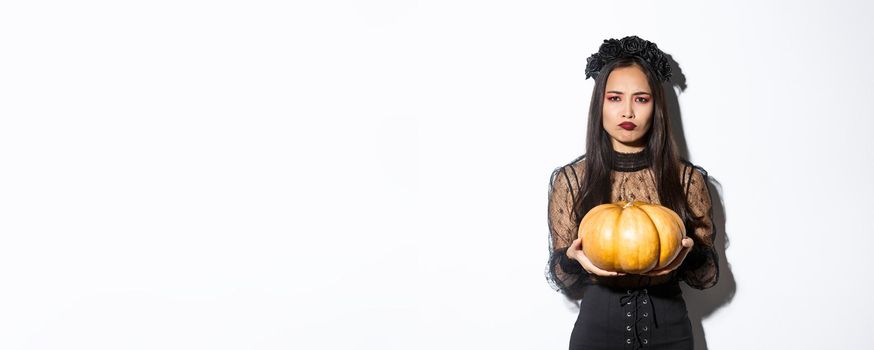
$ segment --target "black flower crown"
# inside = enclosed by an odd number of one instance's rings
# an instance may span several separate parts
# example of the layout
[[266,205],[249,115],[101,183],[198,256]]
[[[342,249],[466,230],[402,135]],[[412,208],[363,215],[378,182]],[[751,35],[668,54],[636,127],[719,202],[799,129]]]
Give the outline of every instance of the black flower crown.
[[659,81],[666,82],[670,80],[671,74],[671,66],[665,54],[659,49],[655,43],[642,39],[636,36],[628,36],[621,39],[605,39],[601,45],[598,52],[591,55],[587,60],[585,71],[586,75],[586,79],[597,76],[603,66],[614,59],[635,56],[642,58],[649,66],[656,75]]

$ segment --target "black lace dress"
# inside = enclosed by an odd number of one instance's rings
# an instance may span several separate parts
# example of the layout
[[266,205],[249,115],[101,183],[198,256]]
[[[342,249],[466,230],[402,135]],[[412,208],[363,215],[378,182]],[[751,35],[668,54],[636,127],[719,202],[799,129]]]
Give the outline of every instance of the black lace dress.
[[[693,215],[704,218],[704,224],[686,232],[696,243],[680,267],[666,276],[654,277],[631,275],[616,277],[601,277],[588,274],[578,262],[567,257],[566,250],[576,237],[581,217],[572,209],[574,199],[580,192],[585,163],[583,154],[571,162],[555,169],[550,179],[548,213],[550,233],[549,240],[550,255],[546,270],[546,277],[552,288],[573,299],[580,299],[580,311],[571,334],[570,349],[693,349],[693,338],[691,326],[679,281],[697,289],[705,289],[715,285],[719,275],[717,254],[714,247],[715,232],[713,228],[711,199],[707,184],[707,173],[703,168],[682,160],[681,182],[686,192],[686,197]],[[648,155],[645,150],[638,153],[614,153],[614,166],[611,172],[612,201],[637,199],[660,204]]]

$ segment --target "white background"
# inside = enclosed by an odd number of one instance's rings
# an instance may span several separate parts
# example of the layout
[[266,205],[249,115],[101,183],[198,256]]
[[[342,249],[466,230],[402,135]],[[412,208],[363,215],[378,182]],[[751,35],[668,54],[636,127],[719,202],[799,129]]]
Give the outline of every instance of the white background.
[[769,3],[757,1],[705,2],[462,1],[138,1],[11,1],[0,4],[0,349],[566,349],[576,307],[548,287],[543,274],[547,256],[546,195],[550,171],[582,153],[592,80],[584,80],[585,61],[605,39],[636,35],[655,42],[679,64],[673,69],[685,86],[672,92],[689,158],[712,175],[723,270],[719,286],[705,291],[684,289],[701,348],[722,349],[856,349],[870,346],[872,211],[872,95],[874,40],[870,5],[843,1]]

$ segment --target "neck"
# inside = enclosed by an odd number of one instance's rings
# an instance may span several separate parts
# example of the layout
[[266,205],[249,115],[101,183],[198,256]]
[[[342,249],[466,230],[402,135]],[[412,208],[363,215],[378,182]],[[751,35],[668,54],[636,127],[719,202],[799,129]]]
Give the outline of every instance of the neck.
[[635,153],[643,151],[646,147],[646,143],[642,142],[642,140],[638,140],[636,144],[629,144],[620,142],[615,139],[612,140],[612,146],[615,151],[623,153]]

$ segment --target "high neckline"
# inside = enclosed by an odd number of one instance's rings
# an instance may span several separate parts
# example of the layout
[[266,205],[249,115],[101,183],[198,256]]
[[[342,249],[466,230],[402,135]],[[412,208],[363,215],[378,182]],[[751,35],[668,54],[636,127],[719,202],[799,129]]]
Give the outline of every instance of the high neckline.
[[645,147],[642,151],[631,153],[624,153],[613,150],[613,162],[612,169],[618,171],[631,172],[640,170],[649,167],[651,164],[651,159],[648,147]]

